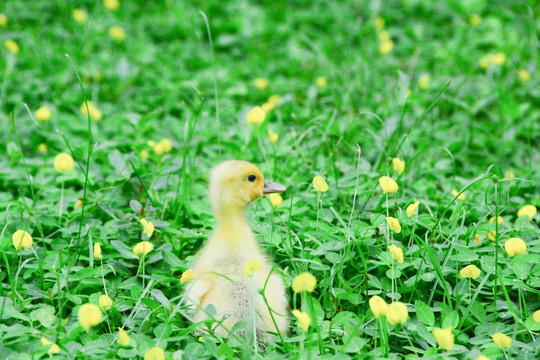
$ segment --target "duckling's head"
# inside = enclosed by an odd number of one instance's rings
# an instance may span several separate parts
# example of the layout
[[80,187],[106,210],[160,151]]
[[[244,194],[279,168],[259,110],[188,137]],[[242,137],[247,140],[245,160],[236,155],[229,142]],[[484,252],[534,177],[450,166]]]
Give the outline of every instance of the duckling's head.
[[262,173],[257,166],[245,161],[235,160],[229,160],[220,164],[212,170],[210,180],[210,198],[214,213],[218,216],[223,213],[228,213],[243,212],[250,203],[255,200],[266,194],[286,191],[285,186],[265,180]]

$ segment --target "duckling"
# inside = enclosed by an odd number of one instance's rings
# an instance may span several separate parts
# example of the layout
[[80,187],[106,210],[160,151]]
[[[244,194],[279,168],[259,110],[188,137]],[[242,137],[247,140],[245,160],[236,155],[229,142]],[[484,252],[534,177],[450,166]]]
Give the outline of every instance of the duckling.
[[[212,317],[218,321],[213,332],[227,337],[234,325],[242,320],[255,321],[257,338],[264,342],[267,337],[277,334],[278,330],[283,334],[287,332],[288,324],[288,300],[285,293],[285,286],[280,276],[272,269],[272,265],[260,248],[253,233],[245,219],[245,211],[249,204],[265,194],[282,192],[287,189],[282,185],[265,180],[260,170],[254,165],[246,161],[230,160],[222,163],[212,170],[209,187],[209,195],[214,215],[217,221],[217,225],[207,242],[199,252],[194,267],[193,280],[185,293],[185,297],[190,305],[190,312],[193,322],[197,323],[209,319],[205,309],[211,304],[216,308],[216,314]],[[260,268],[254,272],[251,278],[243,275],[244,265],[253,260],[260,261]],[[261,294],[263,290],[268,306]]]

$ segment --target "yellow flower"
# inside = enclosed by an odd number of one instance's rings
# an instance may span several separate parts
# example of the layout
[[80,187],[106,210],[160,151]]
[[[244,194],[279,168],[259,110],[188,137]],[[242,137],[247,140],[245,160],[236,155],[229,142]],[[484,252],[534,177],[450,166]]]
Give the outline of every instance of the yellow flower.
[[533,314],[533,320],[536,322],[540,322],[540,310],[536,310]]
[[267,114],[272,110],[276,107],[275,106],[273,103],[265,102],[261,107],[265,112]]
[[4,44],[5,48],[10,52],[16,55],[18,54],[20,50],[19,45],[13,40],[9,39],[4,42]]
[[312,182],[313,186],[317,192],[323,192],[321,193],[327,192],[329,188],[327,183],[324,178],[318,175],[314,177]]
[[388,306],[384,300],[380,297],[376,295],[369,299],[369,305],[371,310],[376,318],[378,318],[382,315],[386,315]]
[[482,22],[482,18],[477,14],[474,14],[470,16],[468,21],[469,21],[470,24],[474,26],[478,25]]
[[406,307],[403,303],[399,302],[392,302],[388,307],[386,316],[388,321],[391,325],[394,325],[399,322],[404,323],[407,321],[408,317],[408,311]]
[[378,35],[379,39],[382,42],[391,40],[390,39],[390,34],[386,31],[382,30],[384,31],[380,31]]
[[160,156],[166,153],[168,153],[172,151],[173,145],[171,140],[167,138],[161,139],[158,143],[153,145],[153,149],[156,154]]
[[508,348],[511,346],[512,340],[511,338],[504,334],[500,333],[497,333],[492,336],[492,339],[497,346],[502,349],[503,348]]
[[322,88],[326,86],[327,85],[327,81],[326,77],[322,76],[321,76],[316,79],[316,86],[320,88]]
[[479,356],[474,360],[490,360],[487,356],[481,355]]
[[407,206],[406,211],[407,216],[411,217],[416,214],[417,209],[420,203],[420,201],[417,201],[413,203]]
[[255,259],[245,264],[244,268],[243,269],[243,275],[246,277],[252,277],[254,273],[255,272],[259,269],[261,265],[259,260]]
[[479,60],[479,64],[482,69],[487,69],[492,62],[493,54],[488,54],[484,56]]
[[144,356],[144,360],[165,360],[165,354],[164,350],[158,347],[153,347],[146,352]]
[[521,67],[518,71],[518,75],[521,80],[525,82],[530,80],[530,75],[528,71],[522,68]]
[[522,239],[515,237],[506,241],[504,246],[507,253],[511,258],[517,254],[525,254],[527,249],[525,242]]
[[82,328],[87,331],[92,327],[100,324],[102,320],[102,313],[100,308],[95,305],[90,303],[86,303],[80,307],[78,313],[78,317],[79,323]]
[[101,309],[106,310],[110,309],[113,305],[113,301],[112,300],[109,296],[105,295],[101,295],[99,298],[99,305]]
[[495,65],[502,65],[505,63],[506,57],[504,53],[501,52],[494,55],[493,55],[492,59],[492,63]]
[[267,103],[271,104],[275,107],[276,107],[280,99],[280,96],[278,95],[272,95],[268,98]]
[[81,208],[83,204],[83,201],[79,199],[76,203],[75,206],[77,208]]
[[47,122],[51,118],[52,114],[51,110],[47,107],[46,106],[42,106],[36,110],[35,115],[36,120],[40,121],[41,122]]
[[487,238],[491,241],[495,241],[497,233],[496,235],[496,231],[493,231],[487,234]]
[[385,24],[385,20],[381,17],[377,17],[375,21],[375,25],[376,29],[380,30],[384,28]]
[[391,230],[397,233],[400,233],[401,231],[401,227],[398,219],[397,219],[393,217],[386,217],[386,220]]
[[298,325],[302,330],[307,331],[309,328],[311,322],[311,318],[310,317],[307,313],[295,309],[291,311],[293,312],[292,313],[296,318],[298,322]]
[[8,20],[7,16],[4,14],[0,14],[0,27],[5,28],[7,26]]
[[117,26],[113,26],[109,28],[108,33],[111,38],[119,42],[121,42],[125,40],[126,38],[126,34],[124,30],[121,27]]
[[180,283],[185,283],[190,282],[193,280],[194,276],[194,270],[190,269],[188,269],[182,273],[180,280]]
[[50,354],[56,354],[60,352],[60,349],[58,345],[57,344],[50,341],[44,337],[41,337],[41,342],[43,346],[46,346],[53,345],[49,347],[48,352]]
[[505,178],[515,178],[515,173],[511,170],[509,170],[505,172]]
[[102,251],[100,243],[95,243],[94,246],[93,255],[94,259],[101,259],[102,257]]
[[48,151],[48,147],[47,144],[43,143],[39,144],[39,145],[37,149],[38,152],[44,153]]
[[119,344],[123,346],[128,346],[130,343],[130,338],[126,331],[121,328],[118,328],[119,332],[118,343]]
[[419,79],[418,81],[419,87],[421,90],[425,90],[428,88],[430,80],[430,78],[428,74],[422,74]]
[[148,222],[147,220],[143,219],[141,219],[140,222],[143,226],[143,231],[146,236],[150,238],[153,234],[155,228],[152,222]]
[[278,141],[279,140],[279,136],[275,133],[269,129],[268,130],[268,134],[270,143],[274,143]]
[[537,212],[537,208],[533,205],[525,205],[519,210],[517,214],[518,218],[520,217],[527,216],[531,220],[533,219]]
[[474,265],[468,265],[460,270],[460,276],[463,278],[468,278],[477,279],[481,272],[481,270]]
[[379,178],[379,183],[384,194],[391,193],[396,193],[398,190],[398,184],[391,178],[387,176],[383,176]]
[[388,39],[389,40],[382,41],[380,45],[379,49],[382,54],[387,54],[391,52],[393,48],[393,44],[392,40]]
[[476,234],[475,236],[475,240],[473,241],[477,242],[481,242],[481,238],[479,234]]
[[12,236],[12,243],[16,250],[19,250],[23,248],[26,249],[30,248],[33,244],[33,239],[29,233],[23,230],[17,230]]
[[303,291],[313,292],[315,288],[316,284],[316,278],[311,274],[307,272],[306,272],[299,275],[293,280],[292,284],[292,288],[295,293],[299,293]]
[[152,147],[153,149],[154,145],[155,147],[157,143],[156,142],[152,140],[148,140],[147,142],[148,146]]
[[140,257],[142,256],[146,256],[147,254],[153,250],[153,246],[150,242],[146,241],[141,241],[143,242],[139,242],[133,249],[134,254]]
[[62,173],[63,172],[69,172],[73,171],[74,167],[74,161],[71,155],[70,155],[66,153],[59,153],[55,158],[53,164],[54,169],[58,172]]
[[262,90],[266,89],[268,86],[268,81],[262,78],[258,78],[256,79],[255,79],[254,83],[256,87]]
[[93,120],[98,121],[102,120],[103,115],[102,114],[100,110],[94,105],[92,101],[87,101],[88,109],[87,108],[85,103],[82,104],[80,110],[83,115],[87,115],[89,111],[90,116]]
[[[466,196],[464,192],[463,191],[460,195],[459,192],[456,190],[452,190],[451,193],[452,196],[455,197],[457,196],[457,199],[461,200],[465,200],[466,198]],[[459,197],[458,195],[459,193]]]
[[393,167],[396,172],[400,175],[402,174],[405,169],[405,162],[402,160],[398,158],[393,158],[392,161]]
[[117,0],[104,0],[103,3],[106,8],[113,11],[117,9],[120,5],[119,1]]
[[250,124],[254,125],[254,124],[258,125],[262,124],[265,120],[266,116],[266,112],[259,106],[255,106],[247,113],[246,120],[248,124]]
[[149,154],[147,150],[141,150],[139,154],[139,156],[143,159],[147,159],[149,156]]
[[85,11],[81,9],[75,9],[72,14],[73,19],[79,23],[82,24],[86,22],[87,20],[87,15]]
[[390,252],[393,259],[399,263],[403,263],[404,259],[403,250],[394,245],[390,245],[388,248]]
[[[498,216],[497,219],[497,223],[500,224],[504,223],[504,219],[500,216]],[[495,217],[491,217],[488,221],[488,223],[494,223]]]
[[273,207],[275,208],[279,206],[283,203],[283,200],[280,194],[278,193],[271,193],[273,194],[269,194],[268,196],[271,202]]
[[454,346],[454,336],[452,332],[453,328],[449,327],[444,329],[436,328],[432,331],[432,335],[433,335],[438,345],[442,348],[448,351],[452,350]]

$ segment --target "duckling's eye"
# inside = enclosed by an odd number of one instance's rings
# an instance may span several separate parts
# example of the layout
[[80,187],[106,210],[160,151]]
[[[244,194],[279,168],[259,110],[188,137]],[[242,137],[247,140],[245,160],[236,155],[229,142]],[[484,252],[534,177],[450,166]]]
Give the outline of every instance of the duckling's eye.
[[247,181],[253,182],[255,181],[257,177],[254,175],[249,175],[247,179],[249,180]]

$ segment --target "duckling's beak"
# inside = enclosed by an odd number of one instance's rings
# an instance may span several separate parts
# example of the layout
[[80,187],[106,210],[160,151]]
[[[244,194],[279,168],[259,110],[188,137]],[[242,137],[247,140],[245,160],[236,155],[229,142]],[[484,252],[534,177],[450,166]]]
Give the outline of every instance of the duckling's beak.
[[267,194],[283,192],[286,190],[286,187],[283,185],[275,183],[269,181],[264,179],[263,182],[264,180],[263,194]]

